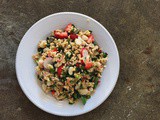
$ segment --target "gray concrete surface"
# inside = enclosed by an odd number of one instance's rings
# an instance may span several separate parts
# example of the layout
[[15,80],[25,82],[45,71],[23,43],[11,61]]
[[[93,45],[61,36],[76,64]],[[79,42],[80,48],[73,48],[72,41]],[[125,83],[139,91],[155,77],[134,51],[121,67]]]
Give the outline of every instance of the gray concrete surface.
[[[47,120],[100,120],[160,120],[160,0],[68,0],[16,0],[0,0],[0,73],[0,120],[42,120],[40,119]],[[116,86],[109,98],[101,105],[93,111],[83,115],[75,117],[67,117],[69,118],[55,116],[47,113],[34,106],[23,93],[17,81],[15,70],[15,61],[16,51],[21,39],[27,30],[38,20],[50,14],[61,11],[73,11],[83,13],[96,19],[105,26],[114,38],[119,50],[120,55],[121,67],[119,78]]]

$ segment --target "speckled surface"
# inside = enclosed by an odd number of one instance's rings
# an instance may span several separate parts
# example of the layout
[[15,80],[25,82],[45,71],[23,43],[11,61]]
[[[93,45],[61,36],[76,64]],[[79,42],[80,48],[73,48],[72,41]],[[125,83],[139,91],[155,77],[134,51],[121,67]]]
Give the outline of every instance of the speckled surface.
[[[160,119],[160,0],[80,0],[64,0],[66,1],[58,0],[0,0],[0,77],[0,120],[12,120],[10,119],[18,120],[41,120],[39,119],[48,120],[100,120],[156,120]],[[93,111],[83,115],[75,117],[60,117],[49,114],[41,110],[32,104],[24,94],[21,89],[16,78],[15,67],[15,61],[16,51],[21,39],[27,30],[38,20],[50,14],[61,11],[73,11],[83,13],[96,19],[106,27],[113,37],[119,50],[121,65],[120,75],[116,86],[109,98],[101,105]]]

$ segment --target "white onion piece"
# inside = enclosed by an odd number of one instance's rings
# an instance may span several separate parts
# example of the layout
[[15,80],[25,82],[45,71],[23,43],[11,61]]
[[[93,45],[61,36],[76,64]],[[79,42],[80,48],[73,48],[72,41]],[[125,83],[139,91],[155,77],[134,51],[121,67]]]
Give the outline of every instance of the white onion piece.
[[44,68],[48,69],[47,68],[47,64],[52,64],[52,59],[53,58],[49,57],[45,59],[43,64]]

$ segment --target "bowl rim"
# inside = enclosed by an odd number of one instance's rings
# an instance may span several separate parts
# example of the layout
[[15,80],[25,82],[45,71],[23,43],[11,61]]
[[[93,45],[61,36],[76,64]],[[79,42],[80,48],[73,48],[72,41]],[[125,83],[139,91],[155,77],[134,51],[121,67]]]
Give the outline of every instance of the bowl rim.
[[[75,12],[56,12],[58,13],[51,14],[47,16],[42,18],[32,25],[27,31],[24,35],[19,44],[16,55],[15,66],[17,79],[20,86],[23,92],[32,103],[40,109],[48,113],[59,116],[63,116],[67,117],[72,116],[76,116],[84,114],[89,112],[93,110],[102,104],[109,96],[115,87],[116,83],[117,83],[120,70],[120,61],[118,49],[115,42],[113,38],[106,28],[100,23],[96,20],[92,18],[91,17],[81,13]],[[72,114],[68,115],[64,115],[62,111],[62,113],[55,113],[54,111],[50,111],[45,109],[32,100],[29,95],[28,96],[26,92],[23,87],[23,86],[20,81],[20,78],[18,72],[18,60],[17,60],[19,53],[20,55],[19,50],[21,45],[23,40],[24,40],[25,37],[31,29],[32,29],[39,23],[44,20],[57,15],[65,15],[63,14],[68,14],[77,15],[88,18],[89,19],[90,19],[100,26],[109,36],[111,39],[111,41],[114,45],[118,58],[117,60],[118,64],[117,69],[118,69],[118,73],[116,75],[116,81],[115,81],[113,86],[111,90],[109,92],[108,96],[106,96],[102,102],[97,104],[97,105],[90,109],[86,111],[82,111],[81,113]]]

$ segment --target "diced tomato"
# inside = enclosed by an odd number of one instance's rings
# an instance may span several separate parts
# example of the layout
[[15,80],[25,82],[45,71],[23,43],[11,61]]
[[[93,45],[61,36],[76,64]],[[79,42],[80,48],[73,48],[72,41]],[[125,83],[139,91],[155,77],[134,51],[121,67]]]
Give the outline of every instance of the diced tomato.
[[56,38],[65,39],[63,38],[68,38],[68,33],[66,32],[55,31],[57,30],[54,31],[54,35]]
[[51,51],[53,52],[57,52],[58,51],[57,48],[55,48]]
[[91,62],[86,62],[85,64],[85,68],[88,69],[90,69],[93,65],[93,63]]
[[88,37],[87,43],[91,43],[94,42],[94,38],[93,34],[90,34]]
[[77,36],[79,35],[74,34],[70,34],[70,38],[73,40],[74,40],[79,37]]
[[67,25],[65,29],[66,32],[70,32],[72,28],[73,25],[71,23]]
[[98,84],[102,81],[98,80]]
[[60,67],[59,66],[57,70],[58,76],[59,77],[60,77],[62,73],[63,68],[62,70],[63,66],[62,64]]
[[53,90],[51,92],[53,96],[55,93],[55,91]]

